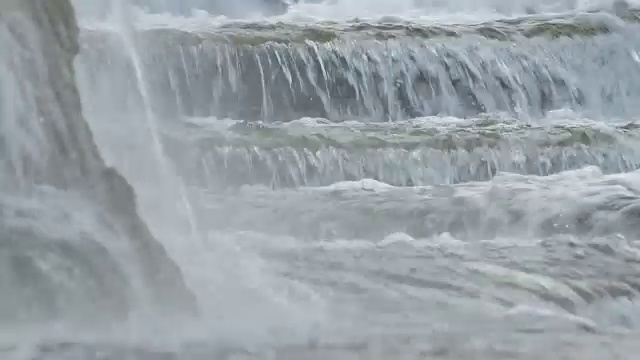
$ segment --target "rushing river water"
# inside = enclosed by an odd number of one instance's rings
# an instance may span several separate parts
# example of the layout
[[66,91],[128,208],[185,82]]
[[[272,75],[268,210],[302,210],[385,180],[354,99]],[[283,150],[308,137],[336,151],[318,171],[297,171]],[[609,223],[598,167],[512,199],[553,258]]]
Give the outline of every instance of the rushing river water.
[[215,3],[192,2],[74,0],[79,28],[67,0],[24,0],[0,0],[0,57],[0,220],[0,358],[52,360],[357,359],[636,359],[640,330],[640,178],[640,13],[635,4],[617,1],[349,0]]

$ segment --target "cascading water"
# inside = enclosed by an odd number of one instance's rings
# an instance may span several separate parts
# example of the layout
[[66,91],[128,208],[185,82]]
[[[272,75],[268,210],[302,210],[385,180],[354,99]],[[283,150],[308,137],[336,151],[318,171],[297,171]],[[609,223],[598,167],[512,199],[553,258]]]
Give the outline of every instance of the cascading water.
[[180,272],[152,236],[138,215],[131,187],[115,170],[106,166],[93,141],[93,137],[82,115],[72,62],[79,49],[78,30],[71,5],[67,0],[46,1],[4,1],[0,7],[0,23],[2,27],[2,55],[0,59],[2,86],[0,101],[2,132],[2,279],[0,283],[0,318],[4,326],[15,329],[23,327],[61,323],[82,326],[133,317],[151,310],[165,311],[170,318],[175,313],[192,313],[195,309],[193,298],[184,285]]
[[[39,328],[46,340],[0,334],[0,357],[47,359],[226,359],[230,358],[325,359],[433,358],[438,359],[635,359],[639,334],[640,216],[640,11],[637,3],[617,1],[549,1],[325,0],[220,2],[143,0],[105,2],[74,0],[81,28],[78,35],[68,0],[5,1],[0,7],[0,46],[11,51],[0,53],[0,219],[0,326]],[[65,333],[53,333],[50,324],[70,324]],[[90,324],[92,338],[80,334]]]
[[[156,180],[159,182],[168,181],[163,187],[165,194],[162,199],[172,198],[166,194],[176,187],[177,196],[181,201],[185,211],[184,215],[187,219],[191,230],[192,241],[196,241],[199,235],[197,226],[190,202],[183,183],[180,179],[176,177],[166,157],[164,148],[159,134],[156,116],[149,102],[148,91],[142,68],[137,51],[137,46],[133,42],[135,38],[135,30],[130,27],[130,25],[127,3],[122,0],[114,1],[112,20],[116,25],[116,31],[119,33],[121,41],[125,48],[125,56],[131,60],[139,90],[141,104],[144,114],[144,119],[147,126],[151,143],[160,171]],[[175,212],[173,210],[168,216],[170,217],[175,216]],[[176,181],[170,182],[173,178]],[[171,221],[166,219],[163,221]]]

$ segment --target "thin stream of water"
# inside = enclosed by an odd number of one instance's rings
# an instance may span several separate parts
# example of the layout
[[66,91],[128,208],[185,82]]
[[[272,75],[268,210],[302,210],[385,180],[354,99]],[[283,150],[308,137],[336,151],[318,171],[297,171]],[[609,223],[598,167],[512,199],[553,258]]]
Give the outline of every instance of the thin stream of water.
[[156,160],[162,168],[162,181],[175,180],[180,200],[185,210],[185,214],[190,225],[191,237],[191,242],[200,243],[201,236],[187,191],[183,182],[177,174],[172,170],[172,166],[166,156],[162,142],[160,138],[156,117],[150,104],[148,92],[142,66],[137,51],[135,30],[132,26],[129,14],[130,8],[125,0],[113,0],[112,18],[128,54],[132,62],[143,103],[141,105],[145,113],[145,121],[148,127],[157,159]]

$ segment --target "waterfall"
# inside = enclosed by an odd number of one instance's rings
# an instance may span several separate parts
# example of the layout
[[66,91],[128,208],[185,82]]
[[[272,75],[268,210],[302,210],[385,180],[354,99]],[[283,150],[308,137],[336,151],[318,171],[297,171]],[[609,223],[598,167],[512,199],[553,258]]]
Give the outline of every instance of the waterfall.
[[0,291],[3,295],[0,301],[0,318],[4,322],[24,323],[50,321],[89,323],[96,320],[118,320],[153,308],[170,314],[195,311],[194,299],[184,284],[179,270],[152,236],[138,214],[132,188],[119,173],[105,164],[83,116],[72,63],[79,50],[77,26],[72,5],[67,0],[3,2],[0,8],[0,40],[4,50],[0,56],[2,83],[0,90],[0,114],[2,153],[2,246]]

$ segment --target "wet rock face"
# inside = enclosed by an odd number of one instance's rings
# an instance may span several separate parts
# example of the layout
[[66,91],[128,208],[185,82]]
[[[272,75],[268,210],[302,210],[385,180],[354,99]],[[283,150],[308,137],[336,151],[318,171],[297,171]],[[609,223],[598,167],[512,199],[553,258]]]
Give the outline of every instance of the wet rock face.
[[76,187],[91,177],[98,176],[103,165],[88,128],[82,118],[80,103],[76,88],[72,62],[78,51],[78,28],[73,15],[73,9],[68,1],[57,1],[13,0],[0,9],[3,48],[12,48],[15,58],[1,57],[0,66],[5,82],[0,101],[3,105],[1,138],[6,169],[5,174],[15,174],[19,186],[30,184],[47,184],[62,188]]
[[[144,308],[158,307],[161,311],[194,312],[195,301],[184,283],[180,272],[139,216],[132,188],[118,172],[106,166],[95,144],[90,130],[83,116],[74,73],[73,61],[79,50],[77,24],[70,0],[3,0],[0,5],[0,77],[3,81],[0,85],[0,196],[0,209],[18,209],[0,212],[0,235],[0,248],[5,249],[0,260],[0,269],[5,269],[0,284],[0,293],[13,292],[13,304],[23,303],[28,309],[20,313],[36,318],[66,317],[81,306],[86,310],[122,316],[133,308],[135,299],[144,299]],[[61,209],[46,204],[39,194],[42,189],[79,199],[96,213],[92,219],[101,224],[101,229],[93,228],[76,231],[83,236],[63,231],[82,227],[81,221],[70,217],[76,209],[67,201],[59,201]],[[47,230],[53,233],[59,230],[62,235],[50,236],[38,232],[28,231],[29,227],[44,227],[43,222],[50,218],[63,219],[49,222]],[[67,279],[78,286],[59,286],[60,277],[81,273],[81,279]],[[112,301],[101,304],[95,300],[109,293],[120,293]],[[24,198],[41,207],[43,211],[35,211],[35,205],[14,206]],[[3,313],[4,305],[0,301],[0,321],[16,309]],[[55,304],[39,298],[58,299]],[[104,285],[103,289],[98,288],[88,291],[96,284]],[[94,261],[95,256],[109,258],[102,261]],[[45,259],[55,260],[55,264],[46,264]],[[109,272],[114,273],[112,278],[103,275]],[[113,271],[103,271],[108,268],[118,268]],[[48,271],[41,270],[51,265]]]
[[[0,298],[0,320],[3,324],[43,322],[64,320],[68,322],[96,322],[124,320],[133,299],[125,273],[106,248],[92,238],[59,238],[15,224],[5,224],[0,229],[0,273],[0,288],[3,294]],[[1,201],[0,206],[4,210],[11,209],[5,201]],[[37,211],[29,214],[38,216]],[[38,221],[44,220],[37,216]]]

